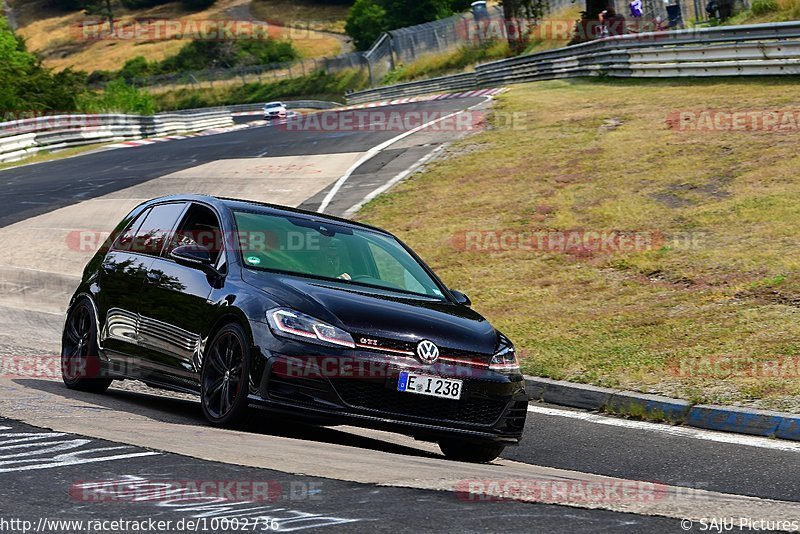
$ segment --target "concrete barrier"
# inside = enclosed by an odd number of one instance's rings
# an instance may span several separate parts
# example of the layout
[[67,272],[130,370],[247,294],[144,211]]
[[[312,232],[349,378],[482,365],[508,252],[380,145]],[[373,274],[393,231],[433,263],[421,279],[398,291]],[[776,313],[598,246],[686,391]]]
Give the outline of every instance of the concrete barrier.
[[155,136],[159,136],[233,126],[233,117],[231,111],[222,109],[174,113],[166,113],[149,116],[118,114],[97,114],[51,115],[0,123],[0,162],[15,161],[29,156],[43,150],[56,150],[89,144],[111,142]]

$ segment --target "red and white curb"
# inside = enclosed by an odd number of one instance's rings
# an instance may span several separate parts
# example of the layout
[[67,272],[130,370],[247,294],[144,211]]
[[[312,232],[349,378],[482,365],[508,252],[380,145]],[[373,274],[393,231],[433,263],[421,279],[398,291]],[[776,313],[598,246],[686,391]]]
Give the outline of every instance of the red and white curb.
[[437,94],[417,97],[412,97],[359,104],[338,108],[334,111],[340,111],[379,107],[411,103],[464,98],[472,98],[477,97],[494,96],[507,90],[504,88],[494,88],[490,89],[485,89],[462,92]]
[[204,136],[215,135],[249,128],[255,126],[261,125],[266,123],[266,121],[255,121],[247,124],[240,124],[222,128],[214,128],[200,132],[166,136],[127,141],[109,145],[105,148],[129,148],[150,145],[163,142]]

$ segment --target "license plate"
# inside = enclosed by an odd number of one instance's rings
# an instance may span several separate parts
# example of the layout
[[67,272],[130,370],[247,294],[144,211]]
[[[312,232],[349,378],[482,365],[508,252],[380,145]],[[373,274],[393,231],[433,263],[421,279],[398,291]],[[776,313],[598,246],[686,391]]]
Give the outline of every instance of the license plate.
[[425,395],[454,400],[460,399],[463,388],[463,383],[461,380],[449,379],[433,376],[407,372],[401,372],[398,381],[397,390],[402,392]]

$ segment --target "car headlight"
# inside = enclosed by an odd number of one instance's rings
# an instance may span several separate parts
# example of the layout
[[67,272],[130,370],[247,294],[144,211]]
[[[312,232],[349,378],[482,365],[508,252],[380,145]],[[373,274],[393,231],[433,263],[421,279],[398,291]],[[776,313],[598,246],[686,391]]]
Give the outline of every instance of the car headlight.
[[512,343],[506,337],[501,335],[500,338],[500,345],[498,349],[491,359],[489,369],[494,371],[506,373],[515,373],[520,371],[520,366],[516,351]]
[[283,337],[327,345],[332,345],[355,348],[355,344],[351,335],[343,330],[315,318],[288,308],[275,308],[266,312],[267,320],[274,334]]

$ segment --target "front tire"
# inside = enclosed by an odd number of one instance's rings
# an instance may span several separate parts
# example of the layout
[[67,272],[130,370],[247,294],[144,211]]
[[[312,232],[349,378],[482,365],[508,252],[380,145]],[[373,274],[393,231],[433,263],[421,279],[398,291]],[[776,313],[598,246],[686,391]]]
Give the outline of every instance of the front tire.
[[475,463],[487,463],[493,461],[503,452],[505,445],[493,442],[475,442],[463,440],[447,438],[438,441],[439,446],[445,457],[451,460]]
[[106,392],[113,379],[102,378],[102,368],[100,360],[97,339],[97,323],[94,308],[88,300],[82,299],[73,306],[67,317],[62,338],[61,364],[62,378],[68,388],[81,391],[96,393]]
[[241,326],[232,322],[217,332],[207,350],[204,358],[201,375],[201,403],[204,415],[212,425],[227,427],[234,426],[242,421],[247,411],[248,403],[250,364],[251,359],[247,335]]

